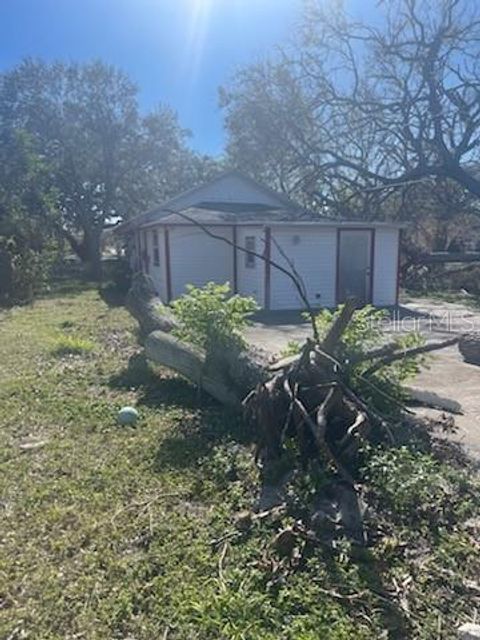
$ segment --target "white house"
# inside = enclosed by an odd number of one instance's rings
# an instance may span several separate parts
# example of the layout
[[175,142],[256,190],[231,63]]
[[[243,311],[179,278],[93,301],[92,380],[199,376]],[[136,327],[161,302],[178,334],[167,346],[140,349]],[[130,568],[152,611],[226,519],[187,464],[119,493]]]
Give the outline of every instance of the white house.
[[[388,222],[364,222],[321,218],[303,210],[284,196],[235,171],[229,171],[202,185],[171,199],[156,209],[140,215],[121,226],[120,231],[128,235],[132,265],[150,274],[161,298],[167,302],[181,295],[187,284],[201,286],[210,281],[221,283],[228,281],[234,292],[254,297],[264,310],[301,309],[302,302],[294,285],[288,277],[274,266],[274,262],[299,274],[304,284],[311,305],[315,307],[333,307],[352,295],[363,303],[371,302],[377,306],[395,305],[398,299],[398,274],[400,225]],[[242,249],[260,254],[264,259]]]

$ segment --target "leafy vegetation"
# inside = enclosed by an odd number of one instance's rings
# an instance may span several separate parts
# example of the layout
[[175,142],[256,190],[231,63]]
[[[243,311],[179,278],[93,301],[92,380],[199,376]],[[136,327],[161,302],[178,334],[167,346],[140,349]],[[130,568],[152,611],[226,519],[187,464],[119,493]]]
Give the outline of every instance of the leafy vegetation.
[[231,295],[230,286],[227,282],[221,285],[210,281],[203,287],[187,286],[187,293],[172,302],[173,311],[180,323],[180,327],[173,332],[181,339],[208,350],[212,348],[240,348],[246,345],[241,331],[247,326],[249,317],[258,309],[258,305],[253,298],[245,297],[238,295]]
[[[128,218],[207,178],[216,166],[214,161],[197,155],[187,147],[188,132],[179,125],[176,115],[170,108],[161,105],[147,114],[141,114],[138,106],[136,86],[124,72],[100,61],[80,64],[27,59],[0,75],[0,135],[10,137],[29,136],[31,156],[41,160],[47,171],[47,180],[36,185],[47,193],[54,192],[53,207],[57,217],[56,230],[88,269],[90,277],[97,279],[101,276],[101,236],[105,227],[121,217]],[[2,172],[9,173],[16,166],[15,159],[6,151],[0,168],[0,190],[3,185]],[[36,207],[32,204],[27,213],[36,216]],[[13,189],[11,177],[7,175],[6,186]]]
[[27,302],[47,285],[58,248],[53,231],[56,216],[54,210],[54,194],[47,184],[47,171],[45,163],[36,156],[31,138],[23,130],[9,131],[0,126],[0,305],[9,305]]
[[[411,357],[399,360],[381,367],[370,373],[371,360],[360,360],[365,354],[386,344],[386,335],[384,330],[389,321],[389,313],[385,310],[377,309],[369,304],[355,312],[350,323],[342,337],[341,347],[338,356],[350,380],[352,387],[358,390],[362,398],[364,398],[381,413],[392,416],[398,414],[399,404],[407,396],[403,385],[418,373],[422,365],[426,364],[426,357]],[[395,349],[407,349],[422,345],[424,341],[420,334],[412,332],[408,334],[393,334],[388,344],[395,345]],[[335,311],[324,309],[315,317],[320,339],[325,336],[328,328],[341,311],[342,304]],[[283,351],[282,356],[293,355],[300,351],[301,344],[292,340]]]
[[71,355],[80,355],[88,353],[94,349],[95,345],[91,340],[85,339],[77,336],[69,335],[62,335],[55,339],[54,346],[52,350],[53,354],[58,356]]
[[[479,512],[478,485],[473,473],[466,472],[444,448],[426,444],[423,449],[366,451],[364,473],[373,508],[367,515],[369,545],[362,549],[341,540],[335,548],[315,546],[305,551],[303,563],[292,569],[271,542],[280,528],[292,522],[291,515],[259,521],[242,534],[235,527],[235,514],[250,507],[257,497],[258,477],[249,443],[252,436],[238,418],[203,399],[184,380],[147,366],[133,335],[133,321],[122,307],[107,307],[95,290],[63,285],[61,294],[55,292],[32,307],[15,308],[0,315],[0,425],[3,437],[0,447],[0,489],[2,516],[0,637],[58,640],[83,637],[93,640],[116,638],[187,640],[315,640],[320,637],[330,640],[389,638],[408,640],[454,639],[456,624],[471,619],[478,604],[475,586],[480,569],[479,553],[469,521]],[[50,349],[61,331],[96,344],[89,357],[57,358]],[[135,405],[141,416],[135,429],[116,425],[117,410],[124,405]],[[304,491],[311,491],[313,477],[304,484]]]

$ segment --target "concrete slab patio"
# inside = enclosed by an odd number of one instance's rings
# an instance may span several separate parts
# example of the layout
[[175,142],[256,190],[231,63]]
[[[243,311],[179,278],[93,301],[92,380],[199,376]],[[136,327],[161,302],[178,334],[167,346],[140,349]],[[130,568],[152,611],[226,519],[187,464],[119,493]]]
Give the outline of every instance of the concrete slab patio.
[[[455,416],[455,421],[459,431],[451,438],[462,444],[480,461],[480,367],[468,364],[464,362],[456,346],[437,352],[430,360],[429,368],[422,371],[410,386],[415,389],[431,392],[459,402],[462,407],[463,415]],[[480,310],[472,309],[460,302],[453,303],[424,298],[406,298],[398,309],[391,311],[391,321],[385,328],[390,332],[420,331],[428,341],[444,340],[450,337],[467,331],[480,330]],[[298,312],[276,312],[260,316],[247,331],[247,340],[273,353],[278,353],[287,346],[289,341],[302,341],[311,334],[310,326]],[[418,413],[435,415],[435,410],[418,409]]]

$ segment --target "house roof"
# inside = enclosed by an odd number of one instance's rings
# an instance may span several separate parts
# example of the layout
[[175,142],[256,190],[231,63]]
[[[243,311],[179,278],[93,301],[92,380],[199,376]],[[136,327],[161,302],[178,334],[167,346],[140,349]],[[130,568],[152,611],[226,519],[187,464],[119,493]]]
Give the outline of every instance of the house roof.
[[[214,188],[219,183],[229,178],[235,178],[252,187],[274,201],[279,209],[283,207],[295,210],[299,206],[286,196],[258,182],[237,170],[229,170],[221,173],[211,180],[181,193],[150,210],[116,227],[116,232],[127,232],[134,228],[162,219],[170,215],[172,210],[181,210],[185,208],[185,201],[190,200],[189,206],[205,205],[214,207],[218,210],[222,205],[227,203],[214,199],[210,200],[201,198],[201,193],[210,188]],[[253,211],[260,203],[237,202],[229,201],[229,205],[236,204],[241,208],[248,207]],[[199,195],[199,200],[195,201],[195,195]]]
[[250,207],[246,205],[234,212],[205,206],[186,208],[177,212],[166,213],[161,219],[156,218],[140,224],[140,228],[146,228],[163,225],[187,226],[191,225],[240,226],[262,226],[266,225],[279,226],[312,226],[350,228],[376,228],[381,227],[400,228],[405,225],[393,222],[372,222],[334,218],[319,217],[305,210],[297,209],[266,208]]
[[[147,228],[161,224],[182,225],[201,224],[258,226],[271,225],[293,225],[298,226],[311,225],[327,227],[368,228],[388,227],[400,228],[406,225],[393,222],[378,222],[342,219],[328,216],[320,216],[302,208],[282,194],[278,193],[236,170],[222,172],[214,179],[175,196],[158,207],[139,215],[115,228],[115,233],[124,234],[138,228]],[[253,202],[246,201],[247,197],[255,196],[256,193],[259,201]],[[242,192],[237,198],[235,192],[239,187]]]
[[141,227],[154,225],[159,223],[164,224],[183,224],[188,225],[196,222],[204,224],[223,224],[227,225],[238,224],[263,224],[284,221],[291,221],[294,219],[305,219],[303,212],[296,210],[294,211],[280,208],[262,207],[251,205],[237,206],[234,211],[230,210],[228,204],[224,208],[221,203],[209,206],[188,207],[175,213],[168,213],[159,220],[155,220],[149,223],[140,224]]

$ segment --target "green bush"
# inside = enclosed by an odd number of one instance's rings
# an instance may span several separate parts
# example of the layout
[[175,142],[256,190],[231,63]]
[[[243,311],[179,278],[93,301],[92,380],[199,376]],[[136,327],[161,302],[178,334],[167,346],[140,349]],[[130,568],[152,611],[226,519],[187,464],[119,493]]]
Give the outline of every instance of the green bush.
[[35,250],[24,243],[12,238],[7,239],[0,237],[0,304],[5,305],[22,304],[30,301],[47,287],[57,255],[56,246],[54,242],[49,243],[40,250]]
[[405,526],[423,525],[431,532],[439,527],[452,526],[474,514],[478,506],[478,493],[476,488],[464,472],[451,468],[435,459],[432,455],[404,447],[383,450],[375,449],[371,451],[364,470],[364,474],[379,512],[390,515],[393,520]]
[[[398,349],[406,349],[422,345],[424,339],[417,333],[390,336],[386,339],[384,328],[389,319],[388,311],[378,309],[368,304],[363,308],[355,311],[335,355],[341,361],[348,380],[353,388],[374,408],[387,415],[393,415],[398,412],[399,404],[407,396],[403,384],[416,376],[426,359],[418,356],[403,359],[382,367],[373,373],[368,371],[372,364],[371,360],[355,363],[356,360],[366,353],[387,343],[395,344]],[[323,310],[315,317],[320,339],[325,336],[329,328],[341,311],[342,305],[335,311]]]
[[187,293],[173,302],[171,306],[181,326],[173,332],[178,338],[209,351],[213,348],[243,348],[245,343],[242,332],[248,324],[249,318],[258,308],[257,304],[253,298],[236,295],[231,296],[229,283],[217,284],[209,281],[204,287],[198,288],[191,285],[187,285]]

